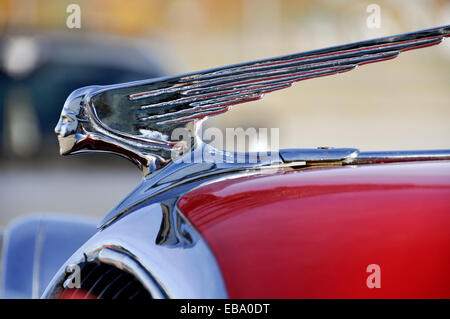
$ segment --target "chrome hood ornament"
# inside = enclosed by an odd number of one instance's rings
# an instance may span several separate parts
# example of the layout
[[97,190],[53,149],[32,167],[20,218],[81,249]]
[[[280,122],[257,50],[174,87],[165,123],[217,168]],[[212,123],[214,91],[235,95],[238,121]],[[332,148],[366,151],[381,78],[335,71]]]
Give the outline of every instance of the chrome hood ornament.
[[[365,64],[392,59],[398,56],[400,52],[436,45],[450,35],[450,25],[436,28],[322,49],[234,65],[187,74],[107,86],[92,86],[78,89],[70,95],[64,105],[60,119],[55,129],[60,145],[60,154],[65,155],[92,151],[111,152],[121,155],[131,160],[141,168],[145,174],[153,171],[169,163],[174,154],[182,154],[192,150],[202,143],[196,133],[202,121],[208,117],[224,113],[234,105],[259,99],[266,93],[286,88],[299,81],[346,72]],[[180,135],[189,131],[189,141],[180,141]]]

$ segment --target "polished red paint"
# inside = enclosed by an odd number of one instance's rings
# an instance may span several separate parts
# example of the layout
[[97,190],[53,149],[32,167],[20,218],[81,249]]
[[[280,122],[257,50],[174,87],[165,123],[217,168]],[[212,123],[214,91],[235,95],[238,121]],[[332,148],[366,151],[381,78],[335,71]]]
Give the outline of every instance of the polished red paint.
[[64,289],[60,295],[59,295],[58,299],[96,299],[98,298],[94,295],[81,289]]
[[[215,255],[222,271],[231,298],[396,298],[450,298],[450,162],[429,162],[419,163],[385,164],[278,172],[273,174],[225,180],[205,185],[185,194],[178,203],[180,208],[206,239]],[[370,274],[366,270],[371,263],[381,266],[381,288],[368,288],[365,281]]]

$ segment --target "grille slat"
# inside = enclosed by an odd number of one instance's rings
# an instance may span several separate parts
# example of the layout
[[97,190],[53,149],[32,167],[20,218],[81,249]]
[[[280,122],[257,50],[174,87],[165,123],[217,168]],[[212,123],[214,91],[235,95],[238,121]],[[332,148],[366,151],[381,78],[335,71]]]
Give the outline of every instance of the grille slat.
[[129,282],[118,291],[112,298],[113,299],[125,299],[127,298],[122,298],[122,296],[124,292],[125,291],[134,283],[131,281]]
[[[102,286],[100,285],[104,282],[110,273],[114,271],[114,268],[109,268],[99,276],[97,278],[93,285],[92,285],[87,293],[87,296],[94,295],[94,296],[98,296],[98,294],[96,294],[96,291],[100,290],[97,288]],[[106,284],[107,286],[107,283]]]
[[64,288],[59,298],[68,299],[141,299],[151,299],[152,297],[149,292],[135,276],[128,272],[120,269],[112,265],[96,262],[88,262],[79,264],[81,272],[81,288]]
[[124,276],[123,273],[120,273],[117,277],[107,284],[107,285],[100,293],[97,298],[100,299],[102,299],[112,286],[119,281]]
[[129,297],[130,300],[135,299],[139,299],[139,296],[146,290],[142,287]]

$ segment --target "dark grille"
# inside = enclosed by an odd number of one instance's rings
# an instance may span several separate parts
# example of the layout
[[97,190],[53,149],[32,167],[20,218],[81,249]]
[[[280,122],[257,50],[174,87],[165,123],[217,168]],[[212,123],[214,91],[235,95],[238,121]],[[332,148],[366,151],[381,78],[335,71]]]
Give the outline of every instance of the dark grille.
[[81,288],[64,288],[60,296],[61,298],[68,299],[92,298],[101,299],[134,299],[138,300],[147,299],[151,299],[152,297],[148,291],[136,277],[129,273],[109,264],[91,262],[79,264],[81,272],[80,281],[81,279]]

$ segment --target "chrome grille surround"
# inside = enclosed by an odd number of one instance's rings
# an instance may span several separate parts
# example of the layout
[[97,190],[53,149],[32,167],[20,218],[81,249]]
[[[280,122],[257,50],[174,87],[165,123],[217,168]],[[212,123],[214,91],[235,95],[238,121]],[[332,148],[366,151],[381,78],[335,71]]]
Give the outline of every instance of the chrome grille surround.
[[221,271],[212,252],[207,244],[183,215],[176,208],[173,194],[167,194],[166,199],[158,198],[153,202],[147,203],[134,208],[133,213],[113,223],[109,227],[98,232],[74,253],[58,271],[40,298],[59,298],[64,289],[64,283],[67,278],[67,267],[84,263],[100,263],[109,265],[133,275],[149,293],[153,299],[178,298],[224,298],[228,297]]

